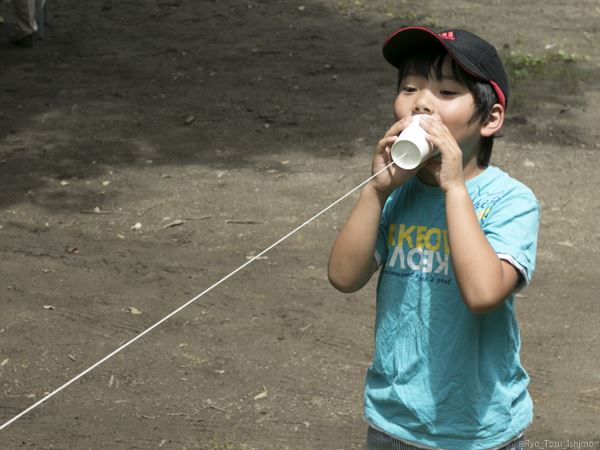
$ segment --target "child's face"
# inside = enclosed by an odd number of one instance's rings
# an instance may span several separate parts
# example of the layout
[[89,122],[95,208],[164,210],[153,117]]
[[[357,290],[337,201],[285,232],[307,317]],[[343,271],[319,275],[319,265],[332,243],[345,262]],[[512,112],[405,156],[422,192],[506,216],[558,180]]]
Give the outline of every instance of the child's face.
[[468,88],[453,77],[451,57],[447,55],[444,60],[442,67],[442,79],[438,80],[436,74],[432,73],[429,78],[414,74],[409,74],[401,80],[399,92],[394,104],[394,113],[397,120],[417,114],[428,114],[442,121],[452,134],[463,151],[464,159],[467,160],[477,153],[479,148],[481,124],[479,120],[473,118],[475,111],[474,97]]

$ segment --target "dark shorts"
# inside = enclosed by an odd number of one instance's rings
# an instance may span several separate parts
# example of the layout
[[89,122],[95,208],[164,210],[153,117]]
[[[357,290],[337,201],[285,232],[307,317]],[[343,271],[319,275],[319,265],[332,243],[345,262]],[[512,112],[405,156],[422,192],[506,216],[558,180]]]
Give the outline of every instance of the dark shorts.
[[[373,428],[369,427],[367,435],[366,446],[366,450],[422,450],[421,448],[410,445],[393,438],[388,435]],[[523,435],[499,450],[524,450],[525,440]]]

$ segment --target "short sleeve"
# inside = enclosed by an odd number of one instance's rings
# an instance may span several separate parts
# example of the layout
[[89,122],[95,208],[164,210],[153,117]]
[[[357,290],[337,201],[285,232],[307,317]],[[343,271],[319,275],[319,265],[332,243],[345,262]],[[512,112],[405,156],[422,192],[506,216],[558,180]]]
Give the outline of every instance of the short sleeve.
[[517,193],[510,193],[497,201],[490,210],[482,224],[483,231],[491,245],[500,258],[512,264],[521,274],[521,280],[516,289],[520,289],[529,283],[535,268],[538,232],[540,217],[540,207],[535,197],[531,191],[522,189]]

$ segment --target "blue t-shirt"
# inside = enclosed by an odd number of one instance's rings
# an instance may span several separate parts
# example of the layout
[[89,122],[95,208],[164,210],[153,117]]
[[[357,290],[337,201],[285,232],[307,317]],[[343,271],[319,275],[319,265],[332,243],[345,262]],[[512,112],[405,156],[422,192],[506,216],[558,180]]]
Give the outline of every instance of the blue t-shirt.
[[[377,296],[374,358],[366,376],[365,399],[365,419],[374,427],[396,438],[422,446],[450,450],[477,450],[497,447],[517,437],[532,422],[533,406],[527,390],[529,379],[519,360],[520,339],[512,294],[494,311],[481,315],[474,314],[465,306],[456,282],[451,261],[446,220],[444,195],[438,187],[427,186],[414,177],[390,195],[384,207],[376,247],[376,258],[380,267]],[[500,258],[509,261],[520,273],[520,287],[528,283],[534,270],[539,217],[539,205],[532,191],[496,167],[490,167],[466,183],[484,234]]]

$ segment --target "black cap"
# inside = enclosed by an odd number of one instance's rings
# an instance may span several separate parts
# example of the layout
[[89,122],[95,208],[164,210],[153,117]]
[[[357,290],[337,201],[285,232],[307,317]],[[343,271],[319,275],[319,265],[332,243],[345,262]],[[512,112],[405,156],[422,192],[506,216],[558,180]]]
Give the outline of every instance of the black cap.
[[490,43],[467,31],[456,29],[451,29],[438,32],[425,27],[414,26],[402,28],[394,32],[386,41],[383,47],[383,54],[386,60],[396,67],[400,66],[407,50],[422,47],[441,44],[461,68],[467,73],[479,79],[490,83],[497,95],[501,105],[506,108],[509,94],[508,79],[501,60],[496,50]]

